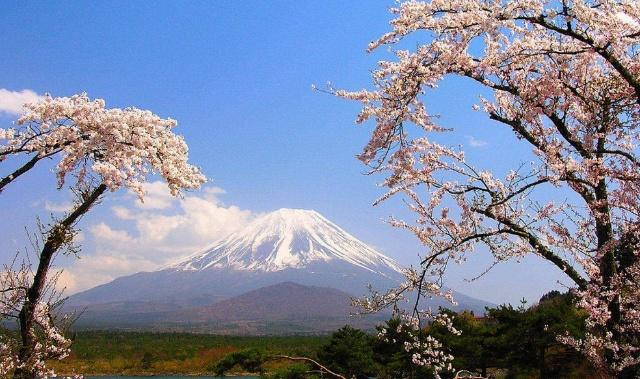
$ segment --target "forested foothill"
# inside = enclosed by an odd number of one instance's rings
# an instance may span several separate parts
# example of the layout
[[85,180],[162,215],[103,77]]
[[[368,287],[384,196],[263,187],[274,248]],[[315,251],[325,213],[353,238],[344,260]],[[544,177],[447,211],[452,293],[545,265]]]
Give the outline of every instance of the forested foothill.
[[[345,377],[414,378],[433,378],[430,369],[414,365],[412,354],[406,351],[404,342],[410,342],[412,337],[403,330],[401,320],[392,318],[373,330],[362,330],[346,326],[327,336],[217,336],[202,334],[107,331],[83,331],[75,333],[70,357],[63,361],[52,362],[54,369],[63,374],[81,371],[89,375],[164,375],[177,374],[200,375],[224,375],[253,374],[276,378],[292,378],[313,377],[321,369],[309,361],[293,361],[285,357],[310,358],[330,370]],[[575,306],[575,296],[552,291],[541,298],[537,304],[502,305],[487,309],[486,315],[475,315],[470,312],[441,311],[450,315],[453,327],[462,332],[457,336],[438,324],[426,325],[420,332],[425,336],[430,335],[442,341],[444,351],[454,356],[453,370],[439,374],[444,378],[452,378],[462,368],[477,376],[503,378],[583,378],[596,377],[590,363],[574,350],[558,341],[557,335],[567,332],[576,338],[584,335],[586,314]],[[384,329],[386,336],[383,340],[377,337]]]

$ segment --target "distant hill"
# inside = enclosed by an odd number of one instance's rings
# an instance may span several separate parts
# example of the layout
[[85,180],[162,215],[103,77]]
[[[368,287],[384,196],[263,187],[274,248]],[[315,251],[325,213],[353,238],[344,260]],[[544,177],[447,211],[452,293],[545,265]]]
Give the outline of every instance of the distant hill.
[[[397,263],[363,243],[315,211],[288,209],[281,209],[258,218],[244,229],[174,265],[154,272],[143,272],[121,278],[70,297],[66,309],[85,310],[77,325],[88,327],[165,329],[233,332],[241,322],[243,333],[287,332],[294,329],[304,333],[325,330],[325,325],[348,320],[350,296],[365,294],[367,283],[382,291],[398,284],[402,279],[401,268]],[[481,314],[488,303],[456,293],[459,305],[453,309],[468,309]],[[424,301],[424,307],[451,306],[442,299]],[[282,329],[276,323],[284,323]]]
[[285,282],[253,290],[208,306],[189,308],[149,302],[117,302],[88,306],[75,326],[84,329],[135,329],[208,332],[208,333],[242,335],[305,334],[322,334],[329,333],[347,324],[364,329],[371,329],[389,317],[390,313],[364,316],[350,316],[357,311],[351,305],[351,295],[333,288],[306,286],[291,282]]
[[284,282],[251,291],[206,307],[191,309],[178,313],[178,319],[188,318],[195,321],[208,321],[217,320],[224,321],[247,320],[287,320],[294,319],[309,320],[323,318],[344,318],[354,311],[350,304],[350,295],[342,291],[330,288],[310,286],[306,286],[291,282]]
[[306,334],[329,333],[347,324],[366,329],[372,328],[388,317],[389,313],[366,317],[349,315],[357,311],[350,304],[352,296],[339,290],[324,287],[306,286],[291,282],[284,282],[251,291],[206,307],[183,310],[172,315],[169,319],[179,324],[188,319],[190,324],[198,329],[205,327],[227,334],[245,334],[249,331],[253,334]]

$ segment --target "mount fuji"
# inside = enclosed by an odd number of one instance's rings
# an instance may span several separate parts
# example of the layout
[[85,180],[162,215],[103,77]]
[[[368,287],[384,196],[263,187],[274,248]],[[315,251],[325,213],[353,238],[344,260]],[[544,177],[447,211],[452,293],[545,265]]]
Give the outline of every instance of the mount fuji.
[[[314,210],[281,209],[257,218],[245,228],[178,262],[153,272],[143,272],[116,279],[111,282],[71,296],[66,303],[66,308],[85,309],[80,325],[94,324],[114,326],[161,325],[186,323],[212,326],[213,319],[205,320],[203,314],[220,320],[221,308],[234,309],[234,304],[243,304],[242,309],[248,309],[252,300],[259,309],[262,299],[271,298],[270,308],[279,296],[283,300],[277,307],[282,315],[283,308],[301,308],[300,302],[308,303],[309,299],[296,299],[297,294],[313,293],[319,303],[340,300],[346,304],[335,305],[343,314],[350,297],[366,294],[368,284],[379,290],[384,290],[402,281],[401,267],[396,262],[363,243]],[[458,294],[459,307],[481,312],[487,303]],[[192,314],[197,315],[197,321],[189,319]],[[332,317],[324,313],[323,319]]]
[[350,264],[355,268],[360,269],[389,278],[397,277],[401,268],[391,259],[377,252],[313,210],[287,209],[280,209],[257,219],[243,230],[230,236],[218,244],[171,267],[176,270],[197,271],[209,269],[229,269],[241,271],[250,271],[275,272],[290,269],[300,269],[320,263],[328,264],[339,262]]

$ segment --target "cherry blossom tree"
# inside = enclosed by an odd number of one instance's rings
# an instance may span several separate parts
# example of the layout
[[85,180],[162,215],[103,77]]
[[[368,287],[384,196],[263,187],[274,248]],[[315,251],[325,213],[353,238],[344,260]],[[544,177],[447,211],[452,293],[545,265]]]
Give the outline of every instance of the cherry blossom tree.
[[[34,308],[33,335],[37,340],[34,351],[29,357],[27,361],[21,362],[17,356],[20,349],[20,340],[11,336],[10,331],[6,331],[0,337],[0,378],[7,378],[11,376],[13,371],[19,367],[29,368],[37,372],[39,376],[51,376],[56,374],[51,370],[47,369],[45,361],[55,359],[63,359],[68,355],[70,350],[71,340],[64,336],[65,331],[74,319],[73,315],[59,315],[56,309],[63,303],[62,292],[55,286],[62,271],[58,271],[49,275],[43,292],[44,296]],[[1,318],[4,322],[14,319],[18,319],[33,277],[32,265],[26,260],[18,263],[14,258],[13,264],[4,265],[0,279],[0,304]]]
[[[393,10],[392,30],[370,44],[369,51],[388,45],[395,58],[380,62],[372,75],[374,89],[354,92],[330,89],[335,95],[363,103],[357,122],[373,121],[376,128],[359,158],[375,171],[387,173],[384,183],[389,192],[378,201],[401,195],[415,215],[415,221],[391,219],[391,224],[414,233],[426,250],[419,272],[412,272],[405,286],[365,301],[371,309],[390,304],[408,289],[417,289],[422,295],[441,294],[441,279],[449,262],[461,262],[481,244],[498,262],[533,254],[551,263],[571,280],[581,300],[578,304],[588,312],[589,333],[584,340],[562,335],[562,339],[584,353],[608,375],[630,376],[637,372],[640,359],[640,266],[639,253],[640,177],[638,154],[640,111],[640,2],[631,0],[434,0],[402,2]],[[512,131],[515,143],[529,147],[533,154],[514,159],[513,169],[504,175],[470,162],[460,147],[438,143],[440,134],[457,132],[441,126],[430,112],[424,94],[437,90],[439,84],[449,76],[461,77],[485,89],[474,110],[483,111],[495,125]],[[426,42],[406,51],[398,47],[408,37]]]
[[172,129],[177,123],[171,119],[163,119],[151,112],[134,108],[106,108],[104,100],[88,98],[86,94],[56,98],[45,96],[41,101],[25,105],[25,112],[18,120],[15,128],[0,129],[0,163],[18,166],[0,179],[0,191],[5,191],[46,158],[59,158],[54,170],[60,190],[71,177],[71,188],[76,200],[71,210],[42,229],[42,242],[35,245],[38,249],[38,259],[33,272],[30,265],[22,265],[16,269],[6,267],[0,278],[0,316],[18,319],[20,330],[20,339],[12,340],[5,336],[0,341],[0,375],[7,376],[12,370],[14,378],[32,378],[50,376],[54,374],[44,365],[47,359],[61,359],[68,354],[70,341],[64,337],[54,321],[53,304],[46,300],[52,291],[50,270],[56,254],[62,252],[77,253],[77,248],[73,242],[76,232],[75,225],[102,197],[106,192],[126,188],[137,193],[140,199],[144,198],[143,184],[151,174],[158,174],[165,180],[171,193],[176,196],[183,190],[198,188],[206,180],[199,170],[187,162],[188,148],[183,138],[174,134]]

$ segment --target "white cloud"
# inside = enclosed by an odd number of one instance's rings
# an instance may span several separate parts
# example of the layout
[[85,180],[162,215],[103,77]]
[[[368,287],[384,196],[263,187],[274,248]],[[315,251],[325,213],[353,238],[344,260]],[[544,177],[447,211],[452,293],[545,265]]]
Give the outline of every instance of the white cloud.
[[133,239],[127,231],[121,230],[115,230],[103,222],[90,226],[89,229],[94,238],[105,241],[107,241],[112,244],[125,244],[130,243]]
[[59,213],[57,212],[65,212],[70,210],[73,205],[71,202],[66,202],[58,203],[45,200],[44,205],[44,207],[47,211]]
[[20,114],[23,110],[23,106],[25,103],[29,103],[37,101],[43,97],[31,90],[27,89],[19,91],[11,91],[0,87],[0,113],[15,114]]
[[149,271],[155,269],[155,265],[147,260],[128,256],[121,256],[105,251],[99,251],[97,254],[89,256],[82,256],[74,262],[72,266],[64,268],[56,284],[57,288],[65,288],[65,295],[69,295],[110,281],[117,277],[131,273],[143,271]]
[[480,148],[488,146],[488,142],[480,139],[476,139],[475,137],[468,135],[466,137],[468,145],[475,148]]
[[87,227],[87,234],[80,259],[72,262],[65,269],[65,282],[72,284],[67,286],[68,293],[76,292],[111,280],[117,277],[141,271],[149,271],[167,265],[196,252],[246,225],[254,216],[251,212],[223,204],[217,196],[225,192],[217,187],[208,187],[196,193],[186,193],[183,198],[173,198],[169,194],[165,184],[158,182],[145,185],[146,194],[145,202],[142,206],[133,194],[124,195],[120,204],[111,208],[112,219],[103,221]]
[[78,284],[76,278],[67,271],[66,270],[62,270],[59,275],[56,283],[56,288],[59,290],[64,290],[66,295],[66,292],[74,290]]
[[166,184],[160,181],[157,181],[145,184],[144,188],[145,192],[145,196],[144,201],[137,201],[136,206],[143,209],[164,209],[168,208],[172,205],[174,198],[167,189]]
[[135,218],[133,213],[128,208],[121,206],[115,206],[111,208],[111,209],[113,213],[118,219],[125,220],[132,220]]

